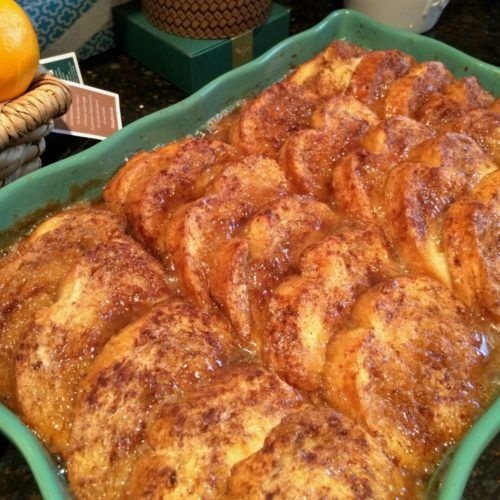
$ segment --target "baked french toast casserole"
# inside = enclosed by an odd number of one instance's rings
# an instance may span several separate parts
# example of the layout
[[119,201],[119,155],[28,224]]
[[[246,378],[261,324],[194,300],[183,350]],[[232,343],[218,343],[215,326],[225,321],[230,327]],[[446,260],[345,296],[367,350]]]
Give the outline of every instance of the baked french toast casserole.
[[344,41],[335,41],[310,61],[209,126],[207,131],[131,157],[107,184],[98,203],[73,205],[44,219],[25,238],[8,248],[0,260],[0,397],[66,465],[70,489],[78,499],[157,498],[310,499],[327,498],[413,498],[423,495],[426,482],[444,453],[458,441],[495,396],[499,370],[498,325],[500,314],[500,103],[471,76],[457,81],[441,62],[418,62],[398,50],[368,51]]

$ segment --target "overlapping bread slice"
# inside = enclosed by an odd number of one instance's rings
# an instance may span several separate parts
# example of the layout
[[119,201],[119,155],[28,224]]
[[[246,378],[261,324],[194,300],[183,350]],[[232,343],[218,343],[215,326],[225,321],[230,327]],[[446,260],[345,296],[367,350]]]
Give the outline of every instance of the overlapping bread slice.
[[226,323],[212,313],[203,312],[188,303],[177,300],[170,300],[157,305],[148,313],[126,327],[110,340],[93,363],[85,380],[75,410],[75,414],[67,463],[68,475],[73,492],[80,498],[96,499],[123,498],[125,487],[134,464],[142,450],[146,433],[166,405],[181,400],[201,382],[205,381],[227,363],[235,353],[229,328]]
[[393,81],[407,73],[416,63],[414,58],[398,50],[381,50],[379,51],[370,51],[362,55],[357,65],[352,74],[346,93],[353,96],[364,104],[377,106],[377,103],[383,99],[388,89]]
[[486,311],[497,320],[500,318],[500,171],[496,170],[482,179],[471,192],[452,204],[446,213],[443,226],[443,238],[444,250],[450,271],[454,292],[467,306],[480,312]]
[[194,392],[185,400],[166,409],[162,417],[149,430],[146,451],[135,467],[130,479],[128,495],[132,498],[220,498],[224,494],[232,466],[259,450],[270,430],[280,423],[282,418],[305,406],[300,394],[276,376],[259,367],[250,365],[227,368],[219,371],[208,384]]
[[332,193],[335,204],[341,211],[376,222],[381,225],[385,224],[383,205],[385,181],[390,170],[406,157],[414,146],[433,136],[429,128],[406,116],[395,116],[381,121],[361,138],[360,147],[337,162],[332,175]]
[[331,405],[347,415],[383,440],[384,449],[402,467],[419,476],[432,469],[447,447],[462,436],[478,410],[477,373],[485,358],[480,346],[485,340],[483,332],[474,327],[465,306],[452,296],[447,288],[431,278],[407,276],[397,278],[370,288],[357,301],[353,309],[352,326],[332,337],[328,346],[323,383],[326,397]]
[[367,54],[366,50],[361,47],[342,40],[336,40],[320,53],[310,60],[302,64],[285,80],[308,90],[322,98],[328,98],[341,93],[345,92],[349,85],[354,71],[360,63],[364,54]]
[[325,202],[329,198],[332,172],[336,161],[356,145],[363,134],[378,121],[377,115],[355,98],[350,96],[337,96],[327,101],[315,111],[312,122],[316,128],[302,130],[290,136],[284,144],[280,152],[279,161],[301,193],[312,195]]
[[213,141],[197,138],[188,138],[173,143],[150,153],[140,153],[127,162],[123,168],[114,176],[104,189],[104,198],[110,207],[125,214],[135,234],[154,251],[158,251],[158,238],[164,224],[177,206],[198,197],[210,180],[230,161],[238,159],[239,153],[232,147],[220,141]]
[[133,190],[137,182],[144,182],[152,174],[159,171],[164,168],[166,162],[175,157],[179,150],[180,142],[168,144],[153,151],[141,151],[130,158],[126,162],[118,171],[105,187],[103,191],[103,197],[107,203],[109,208],[120,215],[125,216],[128,197],[130,191]]
[[318,96],[308,89],[288,81],[283,81],[275,84],[263,91],[256,97],[243,105],[239,117],[232,126],[230,132],[230,143],[246,154],[263,154],[270,157],[275,157],[284,141],[291,133],[309,126],[312,113],[319,102]]
[[[31,426],[52,451],[66,455],[75,398],[78,394],[81,381],[85,375],[92,360],[110,337],[124,325],[148,309],[155,303],[169,294],[162,266],[133,240],[125,234],[111,231],[108,238],[81,255],[59,284],[55,301],[50,305],[37,311],[32,322],[21,334],[15,362],[16,394],[20,413],[25,422]],[[60,264],[57,254],[55,258]]]
[[[343,41],[336,41],[311,60],[298,67],[288,78],[272,86],[244,105],[238,118],[231,129],[230,137],[231,143],[245,153],[275,156],[287,138],[292,134],[309,127],[312,112],[322,102],[345,93],[354,97],[367,104],[374,104],[382,98],[391,83],[406,72],[414,63],[414,59],[398,51],[381,51],[367,52],[363,49]],[[311,144],[310,150],[318,146]]]
[[122,233],[125,224],[111,212],[95,208],[81,207],[63,211],[39,224],[28,238],[22,241],[0,260],[0,295],[2,299],[0,306],[0,400],[13,408],[17,407],[14,395],[14,362],[20,336],[33,320],[37,311],[52,304],[56,299],[59,284],[83,253],[94,249],[108,239]]
[[231,128],[230,135],[230,142],[246,154],[264,154],[275,158],[285,140],[293,133],[309,127],[311,116],[314,110],[323,100],[344,92],[350,83],[352,74],[365,50],[359,47],[344,41],[335,41],[313,59],[301,65],[286,79],[273,85],[248,102],[243,105],[239,116]]
[[299,267],[299,274],[290,277],[277,286],[269,299],[263,335],[262,359],[285,380],[294,386],[307,391],[313,391],[319,388],[327,343],[346,318],[358,292],[379,280],[397,274],[397,268],[390,255],[382,232],[375,226],[369,223],[361,223],[361,227],[345,228],[306,249],[303,253]]
[[344,93],[351,95],[365,104],[374,104],[381,99],[392,82],[406,73],[416,63],[411,56],[395,50],[366,51],[360,47],[344,41],[335,41],[316,57],[298,67],[287,80],[301,86],[305,87],[324,99]]
[[267,498],[291,499],[302,498],[337,498],[348,499],[371,498],[376,499],[399,498],[404,491],[403,477],[393,463],[386,455],[380,442],[344,415],[327,408],[315,408],[294,413],[286,417],[269,434],[262,449],[247,459],[234,466],[229,480],[228,497],[232,499],[246,499],[253,500]]
[[443,87],[440,92],[434,92],[430,94],[426,102],[417,110],[417,119],[423,123],[435,129],[440,129],[448,122],[462,115],[468,111],[479,108],[485,108],[494,102],[494,97],[482,88],[476,77],[464,77],[462,79],[450,82]]
[[420,63],[410,68],[408,72],[393,82],[390,86],[386,94],[384,105],[384,114],[386,118],[393,116],[400,115],[408,116],[413,118],[419,109],[425,102],[432,92],[440,91],[446,84],[453,81],[453,77],[451,74],[441,62],[433,61]]
[[260,333],[262,326],[262,312],[268,295],[276,283],[295,266],[302,250],[308,245],[323,238],[330,228],[339,223],[339,217],[327,205],[310,198],[295,195],[282,198],[269,205],[250,219],[242,229],[241,233],[222,245],[212,257],[208,277],[211,294],[222,307],[243,344],[248,348],[254,349],[259,347],[261,342]]
[[500,164],[500,110],[495,111],[487,108],[485,109],[476,109],[456,118],[443,127],[443,131],[451,131],[467,135],[474,139],[487,155],[498,165]]
[[473,140],[461,134],[449,133],[420,144],[415,148],[410,156],[411,161],[402,163],[390,171],[385,187],[385,210],[388,231],[405,263],[411,271],[428,274],[450,285],[449,271],[442,246],[442,226],[443,214],[451,204],[470,190],[486,175],[497,168]]
[[163,229],[159,242],[162,255],[171,262],[178,274],[183,290],[198,304],[211,304],[206,277],[208,260],[221,244],[229,238],[239,226],[263,206],[287,194],[289,190],[288,182],[283,172],[274,160],[258,156],[249,156],[240,161],[229,163],[208,185],[202,197],[194,201],[181,206],[174,213]]

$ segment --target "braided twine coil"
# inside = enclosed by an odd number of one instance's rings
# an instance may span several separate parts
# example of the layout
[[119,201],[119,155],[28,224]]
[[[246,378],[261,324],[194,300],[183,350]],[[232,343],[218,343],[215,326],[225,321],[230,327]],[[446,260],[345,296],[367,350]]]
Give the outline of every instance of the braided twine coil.
[[160,29],[178,35],[191,38],[214,39],[232,37],[254,28],[264,23],[268,16],[271,0],[142,0],[143,10],[150,21]]
[[41,163],[40,155],[45,151],[45,142],[44,138],[53,128],[52,119],[65,114],[71,103],[71,93],[69,87],[57,78],[47,73],[43,73],[36,76],[25,94],[11,101],[0,103],[0,186],[12,181],[40,167]]

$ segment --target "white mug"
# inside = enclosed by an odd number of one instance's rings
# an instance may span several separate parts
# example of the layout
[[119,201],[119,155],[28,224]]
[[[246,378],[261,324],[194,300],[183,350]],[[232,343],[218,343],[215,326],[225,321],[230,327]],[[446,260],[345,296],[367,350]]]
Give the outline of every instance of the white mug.
[[396,27],[419,33],[427,31],[433,27],[436,23],[449,0],[344,0],[344,6],[362,12],[383,23]]

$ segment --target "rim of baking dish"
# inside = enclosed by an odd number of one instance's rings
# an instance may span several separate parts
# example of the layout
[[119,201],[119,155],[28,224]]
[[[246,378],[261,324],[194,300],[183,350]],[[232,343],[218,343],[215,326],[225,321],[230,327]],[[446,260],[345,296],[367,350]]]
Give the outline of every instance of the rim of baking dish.
[[[360,13],[346,9],[340,9],[332,13],[314,27],[284,40],[256,59],[217,78],[186,99],[180,102],[135,121],[102,142],[82,152],[27,175],[0,190],[0,231],[5,230],[30,213],[45,206],[50,202],[44,193],[44,188],[56,193],[55,203],[67,202],[71,197],[73,176],[80,175],[87,184],[79,196],[86,199],[98,196],[104,183],[132,151],[126,152],[124,145],[129,141],[140,142],[147,131],[155,127],[159,128],[169,120],[176,121],[182,128],[182,119],[194,110],[203,101],[215,97],[223,87],[231,88],[231,83],[240,83],[249,75],[256,71],[263,71],[270,62],[282,56],[284,51],[291,46],[313,41],[317,36],[326,44],[336,37],[360,43],[356,41],[362,34],[370,39],[369,49],[379,49],[398,48],[419,58],[444,60],[449,69],[457,76],[476,75],[484,87],[498,97],[500,93],[500,69],[483,62],[441,42],[416,34],[386,26]],[[476,461],[486,447],[500,430],[500,398],[496,399],[487,411],[478,419],[453,451],[446,455],[430,481],[427,496],[438,496],[440,500],[455,500],[460,498]],[[28,463],[43,497],[47,499],[61,500],[71,497],[63,474],[36,436],[9,410],[0,403],[0,431],[17,447]],[[85,166],[93,163],[95,166],[85,178]],[[230,95],[226,102],[226,108],[237,101]],[[116,165],[116,154],[122,154],[121,161]],[[270,79],[262,88],[274,81]],[[181,130],[179,136],[187,135]],[[95,176],[96,168],[100,175]]]

